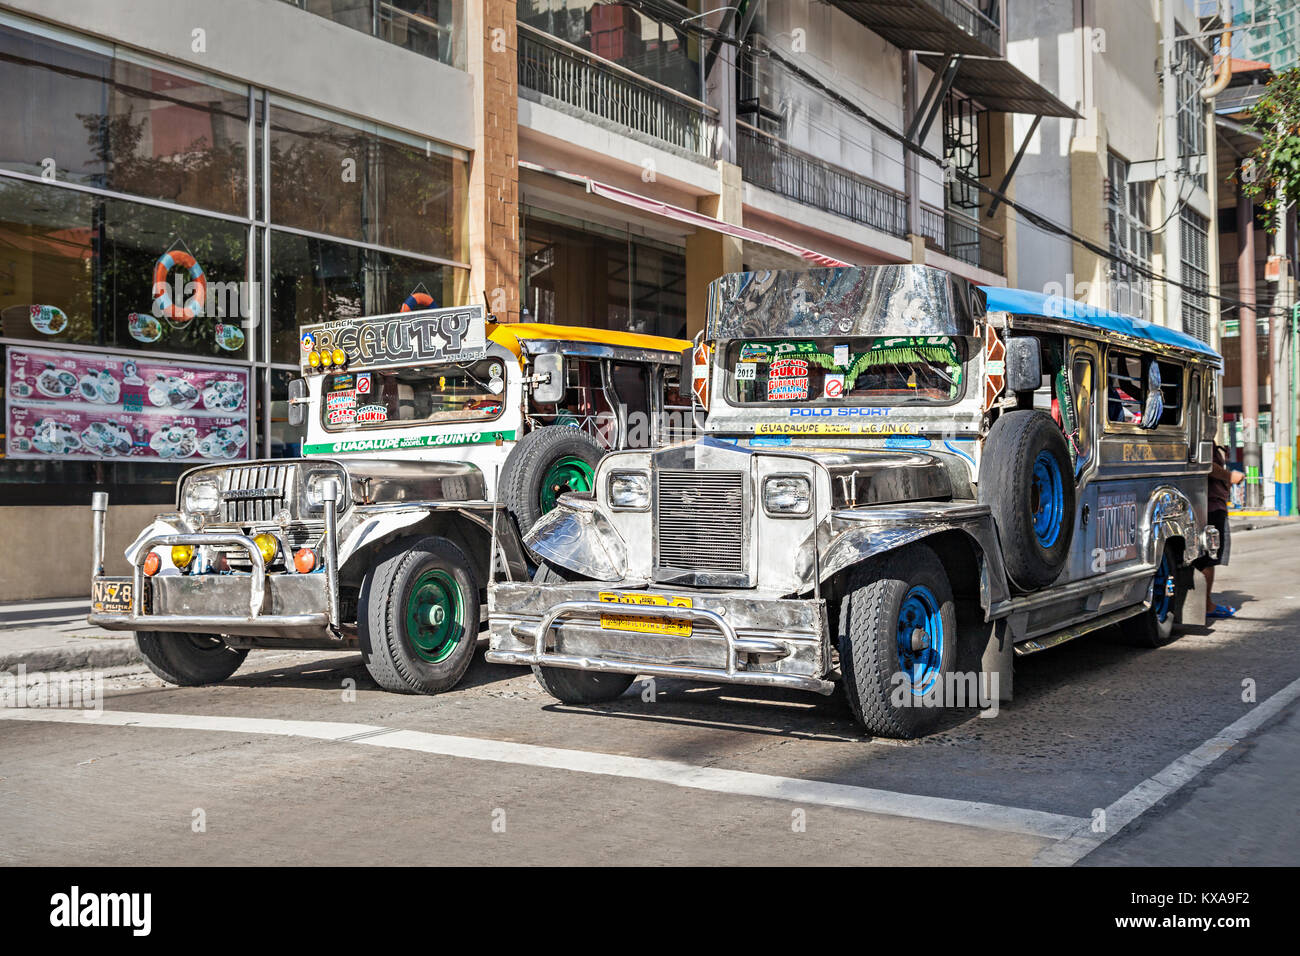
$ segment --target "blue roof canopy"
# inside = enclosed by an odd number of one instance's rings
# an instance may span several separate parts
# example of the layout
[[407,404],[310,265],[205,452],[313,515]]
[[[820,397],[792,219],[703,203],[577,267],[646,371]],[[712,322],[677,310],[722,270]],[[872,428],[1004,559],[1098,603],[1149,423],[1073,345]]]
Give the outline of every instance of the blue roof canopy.
[[1187,334],[1130,316],[1078,302],[1061,296],[1052,296],[1027,290],[985,286],[980,288],[985,293],[987,310],[1071,321],[1095,328],[1118,333],[1155,343],[1177,347],[1221,359],[1220,355],[1205,343]]

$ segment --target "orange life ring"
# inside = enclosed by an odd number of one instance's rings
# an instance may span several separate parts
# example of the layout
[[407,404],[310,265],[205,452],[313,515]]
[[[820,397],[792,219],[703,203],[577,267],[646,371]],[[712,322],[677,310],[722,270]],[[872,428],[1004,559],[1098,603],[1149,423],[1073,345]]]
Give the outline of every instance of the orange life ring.
[[[204,272],[192,255],[182,250],[173,250],[162,255],[155,263],[153,290],[153,312],[155,316],[166,316],[175,324],[182,325],[203,314],[206,297],[206,280]],[[168,280],[172,269],[177,267],[184,268],[189,278],[196,286],[194,294],[187,299],[183,306],[176,306],[172,298]]]
[[426,293],[420,292],[415,292],[408,296],[399,310],[401,312],[407,312],[418,309],[437,308],[436,303],[432,296]]

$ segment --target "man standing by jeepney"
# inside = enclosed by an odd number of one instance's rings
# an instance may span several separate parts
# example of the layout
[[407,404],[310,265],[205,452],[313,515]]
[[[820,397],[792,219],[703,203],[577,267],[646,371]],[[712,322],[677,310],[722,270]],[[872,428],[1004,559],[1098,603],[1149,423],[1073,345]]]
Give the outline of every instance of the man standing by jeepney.
[[1213,586],[1216,566],[1227,565],[1229,557],[1230,536],[1227,510],[1231,492],[1230,486],[1240,483],[1244,478],[1244,473],[1227,468],[1226,450],[1216,444],[1211,472],[1208,477],[1208,523],[1218,529],[1221,543],[1218,555],[1213,558],[1203,554],[1195,563],[1195,567],[1203,573],[1206,583],[1206,618],[1221,619],[1233,617],[1236,607],[1218,604],[1213,599]]

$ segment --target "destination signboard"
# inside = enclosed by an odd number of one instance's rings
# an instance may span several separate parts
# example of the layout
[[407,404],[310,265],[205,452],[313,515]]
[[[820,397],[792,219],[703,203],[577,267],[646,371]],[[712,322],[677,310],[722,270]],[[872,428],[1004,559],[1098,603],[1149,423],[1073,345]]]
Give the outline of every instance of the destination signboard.
[[475,361],[486,356],[486,314],[483,305],[402,312],[386,315],[341,319],[305,326],[301,330],[301,363],[304,371],[310,371],[308,359],[311,353],[342,349],[346,355],[348,368],[353,370],[376,369],[422,364]]

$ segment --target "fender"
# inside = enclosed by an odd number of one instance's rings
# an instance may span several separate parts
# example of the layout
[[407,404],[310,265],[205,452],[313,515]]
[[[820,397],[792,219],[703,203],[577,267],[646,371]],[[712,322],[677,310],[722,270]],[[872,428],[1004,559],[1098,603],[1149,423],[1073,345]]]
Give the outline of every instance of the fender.
[[596,581],[623,581],[627,571],[627,552],[624,542],[590,497],[581,497],[574,492],[560,496],[554,509],[541,517],[524,538],[531,551],[553,564],[576,572]]
[[156,535],[180,534],[192,532],[192,528],[185,522],[179,513],[171,513],[157,516],[152,523],[145,527],[128,547],[123,552],[129,566],[134,567],[143,543]]
[[[986,612],[994,605],[1009,599],[1010,594],[1002,564],[996,531],[986,508],[979,506],[978,513],[929,516],[908,526],[872,522],[840,533],[821,558],[820,581],[825,582],[836,573],[870,558],[949,531],[960,531],[966,536],[979,562],[979,571],[981,604]],[[837,512],[836,517],[844,517],[844,512]]]
[[1144,559],[1148,564],[1155,565],[1165,542],[1171,538],[1181,537],[1185,543],[1181,562],[1185,565],[1195,560],[1201,553],[1200,531],[1193,502],[1178,488],[1171,485],[1162,485],[1153,490],[1149,499],[1144,520],[1144,527],[1147,531],[1144,544]]
[[399,510],[386,510],[375,514],[363,520],[349,532],[346,538],[340,543],[337,557],[338,565],[341,571],[350,559],[366,548],[369,544],[380,541],[392,533],[415,524],[428,518],[431,512],[423,507]]

